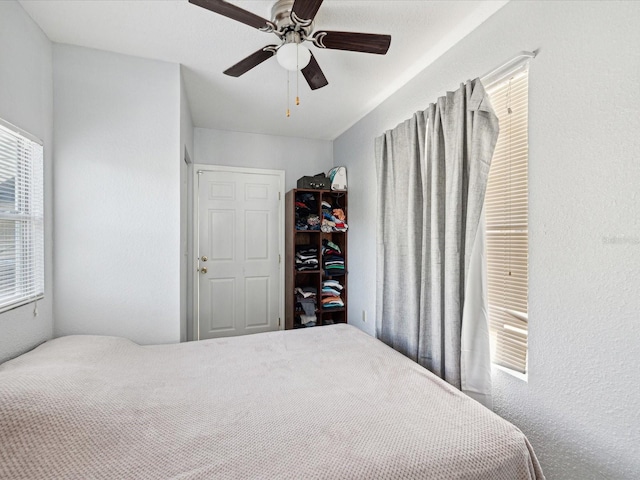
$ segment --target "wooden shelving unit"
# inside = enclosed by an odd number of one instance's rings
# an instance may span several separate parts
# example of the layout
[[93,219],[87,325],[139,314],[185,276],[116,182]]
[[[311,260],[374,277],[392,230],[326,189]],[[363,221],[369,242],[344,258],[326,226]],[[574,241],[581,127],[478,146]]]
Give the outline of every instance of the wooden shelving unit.
[[[347,193],[327,190],[294,189],[286,193],[285,200],[285,227],[286,231],[285,270],[285,329],[302,328],[299,316],[304,313],[301,308],[296,307],[297,301],[295,291],[295,287],[314,287],[317,292],[316,301],[316,326],[338,323],[347,323],[348,271],[348,257],[347,246],[348,232],[333,231],[328,233],[320,230],[302,230],[296,228],[296,198],[300,199],[305,194],[311,194],[315,196],[317,207],[310,213],[317,215],[322,219],[322,201],[328,202],[333,208],[342,209],[346,216],[345,223],[349,222],[348,214]],[[323,267],[322,246],[323,240],[327,240],[339,246],[344,258],[344,275],[329,276]],[[318,251],[318,269],[298,271],[295,264],[296,247],[301,245],[311,245],[316,247]],[[326,308],[322,305],[322,282],[329,279],[336,280],[344,287],[340,296],[345,306]]]

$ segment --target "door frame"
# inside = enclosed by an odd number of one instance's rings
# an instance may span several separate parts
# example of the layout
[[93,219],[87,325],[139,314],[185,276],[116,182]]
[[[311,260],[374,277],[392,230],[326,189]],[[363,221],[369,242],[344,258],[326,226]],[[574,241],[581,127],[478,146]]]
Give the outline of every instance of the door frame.
[[188,260],[192,274],[191,291],[189,295],[191,300],[193,316],[191,320],[192,328],[189,340],[199,340],[199,277],[198,268],[199,236],[198,228],[199,224],[199,174],[205,172],[225,172],[270,175],[277,176],[279,180],[278,194],[279,198],[278,219],[278,238],[279,270],[278,281],[280,292],[278,305],[279,325],[279,330],[284,330],[284,290],[285,286],[284,277],[284,253],[285,247],[284,228],[285,210],[284,206],[285,188],[285,170],[262,169],[219,165],[199,164],[192,164],[192,187],[190,191],[190,201],[192,214],[190,220],[191,246]]

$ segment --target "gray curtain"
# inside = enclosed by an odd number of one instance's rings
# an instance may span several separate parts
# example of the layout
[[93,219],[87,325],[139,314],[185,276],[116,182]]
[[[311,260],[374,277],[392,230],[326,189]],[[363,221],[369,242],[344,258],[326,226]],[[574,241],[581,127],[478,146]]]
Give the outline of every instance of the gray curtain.
[[[377,302],[376,329],[378,338],[419,363],[458,388],[465,387],[461,372],[461,352],[463,308],[481,310],[483,303],[464,298],[468,281],[482,280],[482,271],[476,269],[471,279],[468,274],[473,248],[478,234],[489,169],[498,134],[498,122],[480,81],[476,79],[463,85],[456,92],[449,92],[423,111],[376,139],[376,159],[378,198],[377,263]],[[482,312],[466,312],[465,321],[487,321]],[[488,357],[488,334],[480,343],[479,356]],[[486,365],[490,365],[489,358],[482,358]],[[479,256],[484,248],[475,248]],[[466,328],[473,333],[478,328]],[[482,288],[473,291],[486,291]]]

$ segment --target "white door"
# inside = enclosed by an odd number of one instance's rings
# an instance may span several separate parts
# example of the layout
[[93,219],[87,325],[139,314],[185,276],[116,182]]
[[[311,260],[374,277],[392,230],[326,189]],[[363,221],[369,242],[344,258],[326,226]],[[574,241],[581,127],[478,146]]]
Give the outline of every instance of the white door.
[[279,329],[282,298],[282,274],[280,258],[283,229],[282,194],[284,176],[282,172],[242,169],[225,170],[198,170],[198,283],[198,338],[202,339],[264,332]]

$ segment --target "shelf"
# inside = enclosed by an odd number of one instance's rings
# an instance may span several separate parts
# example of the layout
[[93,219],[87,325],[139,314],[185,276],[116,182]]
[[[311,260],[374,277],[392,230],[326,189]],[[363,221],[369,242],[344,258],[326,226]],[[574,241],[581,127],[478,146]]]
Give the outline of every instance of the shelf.
[[294,323],[292,328],[294,329],[309,328],[313,328],[326,325],[333,325],[347,323],[346,321],[340,320],[336,320],[331,323],[316,323],[316,325],[310,326],[305,326],[301,324],[297,323]]
[[[337,307],[333,308],[329,307],[330,308],[323,308],[321,312],[320,313],[320,309],[316,309],[315,312],[316,314],[321,313],[344,312],[347,309],[344,307]],[[293,315],[302,315],[306,313],[302,310],[295,310]]]
[[[301,193],[322,193],[327,194],[333,192],[329,189],[312,189],[310,188],[306,189],[300,188],[296,188],[295,191]],[[346,193],[346,191],[341,191],[341,193]]]
[[[347,192],[335,192],[328,190],[304,189],[292,189],[285,195],[285,225],[287,233],[285,239],[285,328],[305,328],[298,323],[301,315],[305,314],[299,305],[296,309],[296,301],[295,288],[309,286],[318,289],[316,312],[318,326],[337,323],[348,323],[347,314],[348,299],[347,274],[348,231],[335,231],[325,232],[320,229],[298,229],[296,221],[305,221],[306,209],[301,217],[296,217],[296,201],[302,193],[310,193],[314,195],[313,201],[305,197],[310,214],[317,215],[322,218],[322,202],[327,201],[334,208],[342,209],[347,217],[346,222],[349,222],[348,200]],[[322,263],[322,244],[326,240],[336,243],[340,249],[344,258],[345,271],[338,275],[327,275]],[[340,295],[345,307],[323,308],[320,295],[322,282],[327,280],[335,280],[345,287]],[[299,245],[310,245],[318,249],[318,257],[319,263],[314,270],[295,270],[296,250]]]

